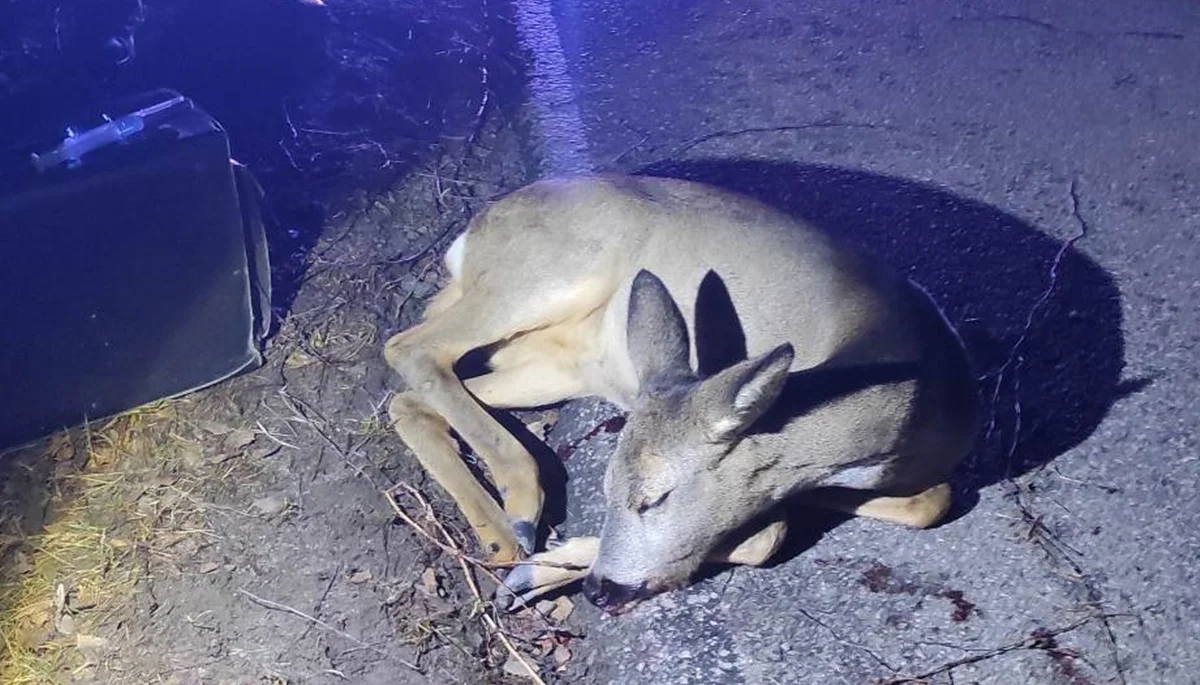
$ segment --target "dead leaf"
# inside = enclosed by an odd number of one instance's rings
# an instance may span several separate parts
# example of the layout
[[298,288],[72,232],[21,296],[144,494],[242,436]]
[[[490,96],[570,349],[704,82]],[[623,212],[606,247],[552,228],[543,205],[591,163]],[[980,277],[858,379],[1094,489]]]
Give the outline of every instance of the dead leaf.
[[[16,637],[17,643],[28,649],[37,649],[47,642],[53,639],[53,628],[48,616],[30,617],[18,627]],[[46,621],[39,621],[43,617]]]
[[274,517],[286,511],[289,505],[287,500],[280,497],[269,496],[257,499],[252,503],[251,507],[260,514],[268,518]]
[[553,602],[554,606],[548,615],[554,622],[561,623],[567,620],[572,613],[574,608],[574,603],[568,598],[564,596],[560,596]]
[[76,648],[82,651],[101,651],[107,649],[111,642],[106,638],[98,636],[82,634],[76,634]]
[[203,430],[208,433],[215,436],[220,436],[225,435],[233,431],[232,427],[216,421],[202,419],[196,421],[196,425]]
[[425,592],[432,596],[440,596],[439,589],[439,582],[434,567],[427,567],[421,574],[422,585]]
[[239,452],[252,443],[255,439],[257,435],[255,431],[242,428],[233,431],[226,436],[224,442],[224,450],[228,452]]
[[60,614],[66,611],[67,590],[64,584],[60,583],[55,586],[54,607],[56,613]]
[[285,368],[292,369],[298,369],[316,362],[314,358],[301,350],[296,350],[287,356],[284,362]]
[[48,450],[55,461],[66,461],[72,459],[75,455],[75,450],[73,444],[70,439],[66,434],[59,434],[52,437]]
[[350,583],[359,584],[369,581],[374,577],[370,570],[363,569],[354,569],[347,577],[347,579]]
[[62,635],[71,635],[75,633],[75,624],[73,616],[68,613],[62,613],[56,617],[54,623],[56,631]]
[[564,645],[560,644],[553,650],[553,659],[555,666],[555,670],[560,670],[564,668],[570,660],[572,656],[570,650]]
[[532,676],[528,668],[518,659],[514,656],[510,656],[503,666],[504,672],[510,675],[531,679]]
[[13,553],[9,566],[9,570],[13,575],[13,577],[18,577],[32,572],[34,567],[27,553],[21,550],[18,550]]
[[160,548],[167,548],[172,547],[182,541],[189,537],[189,533],[176,531],[169,531],[156,536],[155,541]]

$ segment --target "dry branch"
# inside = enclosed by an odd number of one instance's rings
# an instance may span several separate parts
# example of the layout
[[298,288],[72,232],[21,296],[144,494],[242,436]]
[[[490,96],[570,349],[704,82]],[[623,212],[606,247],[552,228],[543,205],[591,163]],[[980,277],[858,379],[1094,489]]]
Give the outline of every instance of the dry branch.
[[[399,519],[423,537],[431,541],[440,549],[453,557],[459,566],[465,582],[481,608],[479,616],[489,634],[494,635],[501,643],[509,654],[523,666],[536,685],[546,685],[539,672],[514,645],[496,618],[489,613],[489,603],[484,598],[474,573],[474,569],[482,570],[491,576],[490,564],[471,557],[464,552],[462,544],[454,538],[434,513],[427,499],[414,487],[405,483],[400,483],[394,488],[383,492]],[[418,502],[424,514],[434,528],[434,532],[421,525],[399,505],[394,493],[402,490]]]

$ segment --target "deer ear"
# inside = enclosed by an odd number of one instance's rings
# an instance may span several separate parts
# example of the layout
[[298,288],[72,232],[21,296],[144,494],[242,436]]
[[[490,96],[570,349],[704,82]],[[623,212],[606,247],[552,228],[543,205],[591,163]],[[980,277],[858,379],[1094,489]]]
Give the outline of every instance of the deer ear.
[[686,323],[681,312],[663,282],[649,271],[642,269],[635,276],[631,288],[627,321],[627,349],[638,376],[640,392],[651,393],[694,380],[694,374],[689,363],[689,338]]
[[698,393],[710,436],[717,441],[733,439],[761,417],[778,399],[784,387],[794,356],[794,349],[790,343],[785,343],[758,357],[738,363],[703,381]]

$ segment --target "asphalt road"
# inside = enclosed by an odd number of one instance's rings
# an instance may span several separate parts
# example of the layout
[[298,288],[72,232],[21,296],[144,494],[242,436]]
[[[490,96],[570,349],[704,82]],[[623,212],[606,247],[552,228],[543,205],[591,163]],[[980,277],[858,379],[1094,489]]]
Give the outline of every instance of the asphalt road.
[[[710,180],[758,194],[875,250],[928,287],[960,327],[981,370],[994,421],[956,483],[962,504],[950,523],[915,533],[871,521],[817,522],[774,567],[721,573],[615,619],[590,614],[591,629],[578,654],[596,683],[868,683],[926,674],[930,683],[1200,683],[1200,513],[1195,408],[1200,204],[1200,5],[1165,0],[965,3],[721,0],[519,0],[519,29],[534,59],[528,111],[534,119],[532,147],[547,174],[593,169],[654,170]],[[568,532],[594,531],[599,522],[599,475],[615,438],[602,431],[569,458]],[[583,404],[565,412],[554,437],[561,442],[578,438],[607,413],[604,407]]]

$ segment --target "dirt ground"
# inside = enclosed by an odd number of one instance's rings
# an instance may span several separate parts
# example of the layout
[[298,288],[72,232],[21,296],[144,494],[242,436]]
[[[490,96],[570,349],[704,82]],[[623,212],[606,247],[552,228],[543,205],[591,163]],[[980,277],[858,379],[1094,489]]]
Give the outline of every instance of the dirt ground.
[[[550,682],[587,668],[571,658],[570,644],[581,637],[564,602],[516,617],[497,615],[486,602],[493,580],[446,547],[473,543],[446,497],[426,478],[386,424],[385,402],[394,383],[380,356],[384,339],[413,323],[443,277],[440,254],[482,202],[529,180],[515,130],[515,100],[505,96],[520,80],[503,12],[483,2],[340,3],[334,13],[286,2],[148,2],[106,19],[113,32],[137,35],[137,55],[116,66],[88,3],[14,3],[19,18],[0,31],[0,118],[6,126],[36,121],[38,108],[65,107],[92,97],[166,84],[190,95],[228,127],[235,157],[251,166],[267,189],[282,229],[271,237],[277,328],[267,344],[265,367],[216,387],[63,433],[4,456],[0,466],[0,634],[4,639],[0,683],[320,684],[529,682],[522,658]],[[396,503],[439,542],[428,540],[398,516],[385,492],[397,488]],[[400,484],[409,484],[430,501],[429,509]]]

